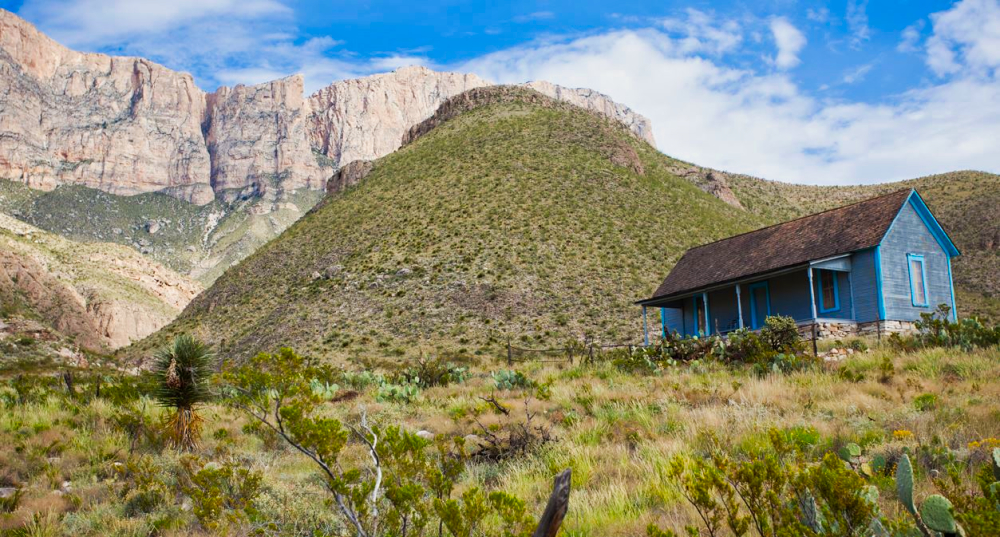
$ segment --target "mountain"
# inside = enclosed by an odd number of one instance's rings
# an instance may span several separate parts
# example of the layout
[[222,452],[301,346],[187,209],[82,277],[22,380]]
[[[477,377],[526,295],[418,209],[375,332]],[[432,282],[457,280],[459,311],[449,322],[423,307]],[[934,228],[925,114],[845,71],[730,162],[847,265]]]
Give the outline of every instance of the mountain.
[[[17,193],[18,207],[3,201],[17,187],[0,183],[0,210],[20,211],[20,217],[42,228],[80,240],[111,241],[130,246],[183,273],[190,274],[206,284],[299,218],[320,198],[328,180],[343,165],[356,161],[371,161],[397,150],[407,129],[430,116],[447,98],[491,83],[474,75],[436,72],[420,67],[406,67],[390,73],[336,82],[306,97],[301,75],[252,86],[221,87],[210,94],[198,88],[190,75],[172,70],[142,58],[79,53],[62,46],[13,13],[0,9],[0,178],[59,194],[48,198]],[[592,90],[563,88],[546,82],[532,82],[530,87],[620,121],[652,144],[652,127],[646,118]],[[203,209],[171,203],[166,196],[189,202]]]
[[43,231],[0,212],[0,316],[8,320],[3,324],[14,323],[11,319],[28,319],[72,339],[81,347],[94,351],[114,349],[151,334],[173,319],[201,289],[200,285],[157,264],[128,248],[107,244],[81,244]]
[[633,340],[641,326],[632,300],[644,296],[686,247],[758,226],[762,219],[733,207],[671,171],[680,164],[661,153],[633,131],[603,115],[561,102],[524,87],[488,87],[471,90],[447,101],[433,117],[409,130],[405,147],[373,163],[357,185],[332,194],[280,236],[228,271],[191,303],[175,323],[131,349],[139,354],[181,331],[193,331],[234,356],[287,345],[320,355],[343,356],[377,351],[389,356],[414,354],[421,346],[473,352],[498,348],[510,337],[527,345],[558,345],[587,336],[609,341]]
[[[221,87],[210,94],[198,88],[189,74],[176,72],[143,58],[80,53],[65,48],[11,12],[0,11],[0,177],[18,180],[37,188],[50,189],[60,184],[84,185],[122,196],[160,191],[200,205],[217,198],[282,193],[304,188],[322,191],[327,179],[341,163],[379,158],[398,148],[403,131],[431,115],[444,100],[465,90],[492,84],[474,75],[435,72],[421,67],[402,68],[396,72],[334,83],[306,98],[300,75],[253,86]],[[537,89],[614,116],[652,141],[649,121],[591,90],[572,90],[540,82]]]

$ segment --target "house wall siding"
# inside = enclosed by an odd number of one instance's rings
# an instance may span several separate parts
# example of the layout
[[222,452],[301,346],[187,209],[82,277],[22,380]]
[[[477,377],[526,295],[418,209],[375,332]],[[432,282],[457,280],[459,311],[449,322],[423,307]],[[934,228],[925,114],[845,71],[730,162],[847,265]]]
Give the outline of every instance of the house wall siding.
[[712,323],[712,333],[727,332],[738,328],[738,313],[735,286],[731,287],[709,293],[709,313]]
[[682,309],[678,308],[661,308],[663,318],[666,324],[666,328],[668,332],[675,332],[683,334],[683,322]]
[[[822,303],[821,296],[821,285],[819,273],[821,269],[814,268],[814,285],[817,308],[817,314],[819,318],[830,319],[843,319],[848,320],[852,319],[851,311],[851,294],[848,273],[839,271],[835,272],[837,279],[837,289],[839,304],[840,307],[836,310],[823,312],[821,307]],[[811,297],[806,297],[807,302]]]
[[803,270],[768,279],[771,301],[771,315],[780,315],[789,316],[798,321],[812,319],[811,304],[807,271]]
[[855,312],[856,320],[860,323],[876,321],[879,317],[878,302],[878,289],[874,250],[866,250],[853,254],[852,259],[852,269],[851,278],[854,286]]
[[[899,215],[880,245],[880,251],[883,297],[886,319],[911,321],[919,320],[921,313],[931,312],[940,304],[946,304],[954,308],[950,278],[948,274],[948,265],[950,259],[909,202],[902,207]],[[928,307],[914,306],[911,294],[907,254],[919,254],[924,256],[928,295]]]

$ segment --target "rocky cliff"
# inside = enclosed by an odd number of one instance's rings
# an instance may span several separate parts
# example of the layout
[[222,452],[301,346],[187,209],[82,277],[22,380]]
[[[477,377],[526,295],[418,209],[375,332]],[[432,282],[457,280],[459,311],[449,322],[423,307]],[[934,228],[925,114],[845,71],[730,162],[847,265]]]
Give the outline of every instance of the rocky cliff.
[[41,320],[59,333],[76,338],[78,344],[91,350],[114,349],[146,336],[168,323],[202,290],[200,285],[124,247],[99,243],[87,244],[74,242],[38,229],[0,213],[0,301],[7,314],[21,313]]
[[[222,87],[210,94],[199,89],[189,74],[176,72],[145,59],[80,53],[63,47],[12,13],[0,9],[0,176],[48,190],[60,184],[79,184],[122,195],[161,191],[200,205],[220,197],[224,200],[250,196],[265,197],[304,188],[320,191],[339,166],[357,160],[373,160],[397,150],[407,129],[431,116],[444,101],[467,90],[493,84],[472,74],[435,72],[421,67],[406,67],[393,72],[334,83],[306,98],[301,75],[252,86]],[[546,82],[534,82],[527,85],[543,93],[619,120],[652,145],[650,121],[606,96],[590,90],[562,88]]]
[[18,17],[0,9],[0,176],[21,180],[37,188],[50,189],[61,183],[81,184],[124,195],[173,188],[176,195],[200,204],[213,198],[209,182],[210,159],[200,128],[205,116],[205,94],[195,86],[191,75],[178,73],[144,59],[79,53],[61,46]]

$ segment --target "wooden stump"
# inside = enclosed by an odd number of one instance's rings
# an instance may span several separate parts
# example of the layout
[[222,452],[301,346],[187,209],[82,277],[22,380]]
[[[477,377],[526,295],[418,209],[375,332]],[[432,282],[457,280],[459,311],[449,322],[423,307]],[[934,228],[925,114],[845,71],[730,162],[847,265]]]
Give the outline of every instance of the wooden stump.
[[567,512],[571,485],[571,469],[566,469],[555,477],[553,490],[548,501],[546,508],[532,537],[555,537]]

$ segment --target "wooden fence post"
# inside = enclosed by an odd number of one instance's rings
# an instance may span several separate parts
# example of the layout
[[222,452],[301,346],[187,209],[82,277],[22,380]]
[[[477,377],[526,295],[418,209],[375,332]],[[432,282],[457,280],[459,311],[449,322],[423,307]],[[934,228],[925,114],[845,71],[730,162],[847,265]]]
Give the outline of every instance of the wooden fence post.
[[593,342],[590,342],[589,349],[589,363],[592,364],[594,363],[594,346]]
[[567,347],[569,359],[570,366],[574,363],[573,354],[573,347],[574,346],[570,345]]
[[555,537],[567,512],[571,485],[571,469],[566,469],[554,478],[554,487],[542,516],[536,529],[531,537]]
[[507,360],[508,366],[512,366],[513,361],[512,352],[512,348],[510,338],[508,335],[507,348]]

